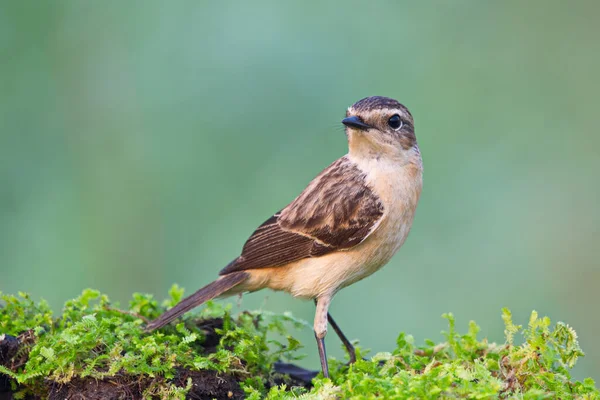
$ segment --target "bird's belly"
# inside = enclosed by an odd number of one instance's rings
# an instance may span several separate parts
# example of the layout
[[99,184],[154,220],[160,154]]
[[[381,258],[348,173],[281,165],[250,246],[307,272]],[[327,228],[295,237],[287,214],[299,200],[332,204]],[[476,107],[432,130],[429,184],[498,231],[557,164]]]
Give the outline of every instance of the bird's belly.
[[356,282],[369,276],[384,266],[392,257],[403,244],[407,237],[412,223],[412,214],[408,220],[402,221],[385,221],[386,226],[381,226],[379,230],[373,233],[373,235],[363,248],[357,248],[356,251],[362,253],[361,259],[361,264],[354,265],[347,277],[343,279],[340,285],[340,289]]

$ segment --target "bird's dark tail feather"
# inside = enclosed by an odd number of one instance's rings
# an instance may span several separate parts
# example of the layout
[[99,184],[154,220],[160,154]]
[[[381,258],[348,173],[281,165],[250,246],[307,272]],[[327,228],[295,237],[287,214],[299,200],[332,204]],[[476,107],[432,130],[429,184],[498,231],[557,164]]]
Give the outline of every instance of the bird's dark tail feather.
[[156,319],[148,323],[145,329],[148,332],[163,327],[177,318],[186,312],[210,300],[215,298],[243,282],[250,276],[247,272],[239,271],[222,276],[215,281],[198,290],[198,291],[182,300],[175,306],[164,313]]

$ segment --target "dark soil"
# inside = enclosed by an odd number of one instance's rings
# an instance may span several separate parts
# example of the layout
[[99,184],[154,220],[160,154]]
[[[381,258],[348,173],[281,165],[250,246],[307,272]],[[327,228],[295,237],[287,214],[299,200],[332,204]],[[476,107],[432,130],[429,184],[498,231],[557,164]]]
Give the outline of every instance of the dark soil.
[[234,376],[226,374],[218,374],[214,371],[207,370],[195,371],[181,370],[173,382],[178,386],[185,387],[189,378],[192,378],[192,388],[188,393],[187,398],[192,399],[209,399],[213,398],[220,399],[240,399],[244,398],[244,393],[241,389],[238,381]]
[[[126,375],[119,375],[114,377],[98,380],[91,378],[80,379],[76,378],[67,384],[61,385],[50,382],[49,400],[77,399],[94,400],[119,400],[142,399],[142,394],[149,388],[151,392],[153,387],[157,388],[166,383],[160,378],[137,378]],[[191,377],[192,386],[187,395],[187,399],[242,399],[244,394],[234,376],[223,374],[218,374],[214,371],[189,371],[181,369],[172,383],[179,387],[185,387]]]
[[[0,342],[0,365],[9,366],[13,357],[16,355],[19,347],[19,342],[17,338],[6,334]],[[9,377],[3,374],[0,374],[0,397],[3,393],[10,392],[11,386]]]
[[[168,382],[162,377],[133,376],[123,373],[106,379],[84,378],[76,378],[65,384],[59,384],[51,380],[46,381],[45,395],[33,399],[46,398],[52,400],[101,400],[142,399],[142,394],[146,391],[155,392],[167,383],[174,384],[179,387],[186,387],[191,378],[191,388],[187,395],[187,399],[244,399],[244,394],[239,384],[241,378],[234,375],[219,373],[210,370],[194,371],[181,368],[172,380]],[[36,340],[31,332],[26,332],[18,337],[6,335],[0,342],[0,364],[9,368],[15,370],[26,363],[30,346]],[[292,364],[276,363],[271,379],[267,383],[267,387],[284,383],[289,386],[300,386],[308,388],[312,385],[311,380],[317,373],[303,369]],[[206,354],[214,352],[219,342],[219,336],[215,330],[221,328],[223,323],[222,319],[213,319],[199,322],[198,326],[204,332],[205,336],[201,351]],[[11,379],[7,376],[0,373],[0,400],[12,400]]]
[[[0,341],[0,365],[9,367],[13,363],[13,359],[17,354],[19,347],[19,341],[15,336],[5,335]],[[0,400],[11,400],[12,398],[11,381],[9,377],[0,373]]]

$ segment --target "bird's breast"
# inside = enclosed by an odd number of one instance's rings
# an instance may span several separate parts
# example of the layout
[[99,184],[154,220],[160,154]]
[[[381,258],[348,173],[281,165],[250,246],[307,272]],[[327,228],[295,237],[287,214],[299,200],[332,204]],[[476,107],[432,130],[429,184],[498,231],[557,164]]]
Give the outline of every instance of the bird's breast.
[[422,167],[419,159],[414,162],[402,164],[377,160],[371,160],[361,163],[357,163],[366,174],[366,182],[380,199],[384,207],[384,214],[371,235],[362,243],[350,251],[357,260],[349,270],[347,279],[343,282],[342,287],[349,285],[372,274],[388,262],[405,241],[411,228],[422,187]]

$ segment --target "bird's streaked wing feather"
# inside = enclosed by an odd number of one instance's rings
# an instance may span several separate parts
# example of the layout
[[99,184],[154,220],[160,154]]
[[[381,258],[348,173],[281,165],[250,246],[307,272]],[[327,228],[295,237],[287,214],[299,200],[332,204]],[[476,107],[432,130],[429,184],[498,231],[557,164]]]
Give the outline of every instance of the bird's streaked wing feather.
[[289,205],[257,228],[244,245],[241,255],[222,270],[220,275],[251,269],[282,266],[305,258],[321,256],[337,250],[348,249],[357,245],[367,238],[376,227],[383,214],[383,207],[380,200],[366,184],[364,174],[347,157],[343,157],[332,164],[314,179],[302,193]]

